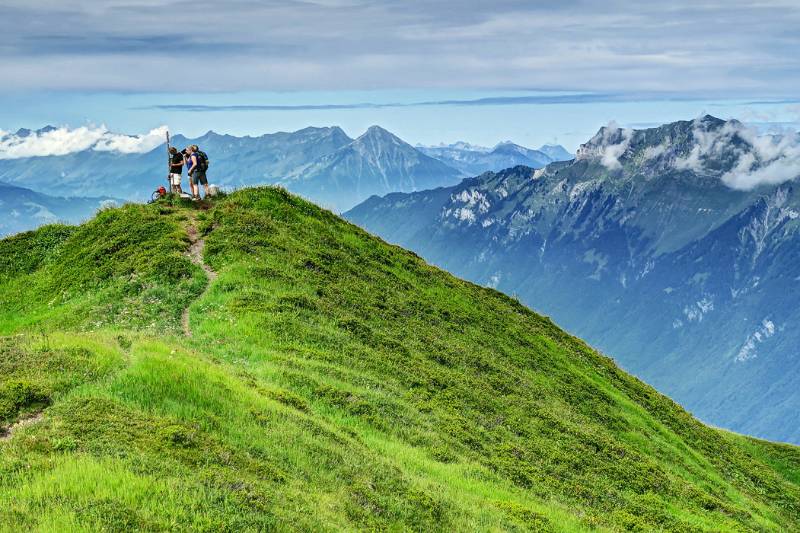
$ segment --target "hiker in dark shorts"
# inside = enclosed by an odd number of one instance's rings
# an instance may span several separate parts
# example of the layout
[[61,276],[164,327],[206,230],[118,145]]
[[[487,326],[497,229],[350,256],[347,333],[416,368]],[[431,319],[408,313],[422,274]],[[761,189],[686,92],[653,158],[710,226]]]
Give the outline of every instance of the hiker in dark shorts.
[[184,156],[174,147],[169,147],[170,159],[170,168],[169,179],[171,187],[171,193],[180,194],[183,192],[181,186],[182,169],[184,162]]
[[193,198],[199,200],[200,196],[199,185],[203,184],[206,197],[209,197],[209,188],[206,174],[207,158],[204,157],[204,153],[200,152],[197,145],[193,145],[187,148],[190,164],[189,169],[190,183]]

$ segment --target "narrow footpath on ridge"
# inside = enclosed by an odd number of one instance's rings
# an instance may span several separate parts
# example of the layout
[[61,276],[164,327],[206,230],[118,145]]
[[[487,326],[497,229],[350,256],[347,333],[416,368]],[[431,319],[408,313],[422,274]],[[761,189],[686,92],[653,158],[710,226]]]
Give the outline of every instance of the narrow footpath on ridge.
[[28,425],[34,424],[42,419],[44,414],[40,411],[31,414],[18,420],[14,423],[4,428],[0,426],[0,441],[9,440],[17,429],[21,428]]
[[[217,273],[209,266],[204,262],[203,253],[205,246],[205,239],[199,237],[199,235],[196,224],[196,220],[191,219],[187,227],[187,231],[191,244],[186,254],[189,259],[204,270],[208,279],[205,289],[195,300],[196,301],[203,298],[210,288],[212,283],[217,277]],[[182,312],[182,329],[185,336],[190,337],[192,336],[190,325],[189,314],[191,305],[191,301]]]

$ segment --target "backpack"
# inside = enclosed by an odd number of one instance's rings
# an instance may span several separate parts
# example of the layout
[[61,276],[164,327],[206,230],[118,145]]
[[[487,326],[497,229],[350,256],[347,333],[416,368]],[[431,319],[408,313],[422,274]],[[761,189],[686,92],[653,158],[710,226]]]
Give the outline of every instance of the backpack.
[[209,165],[209,160],[207,154],[202,151],[198,150],[194,153],[197,157],[197,169],[205,173],[208,169]]

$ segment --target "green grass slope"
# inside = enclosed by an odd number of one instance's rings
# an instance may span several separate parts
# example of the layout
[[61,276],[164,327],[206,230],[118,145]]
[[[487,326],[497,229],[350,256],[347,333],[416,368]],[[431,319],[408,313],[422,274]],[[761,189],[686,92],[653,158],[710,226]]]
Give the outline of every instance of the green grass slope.
[[[702,425],[670,400],[617,368],[612,362],[507,296],[454,278],[401,249],[386,244],[328,212],[275,188],[240,190],[203,210],[164,203],[107,210],[80,227],[51,226],[0,241],[0,426],[11,429],[0,441],[0,530],[286,530],[675,531],[788,531],[800,529],[800,449],[731,434]],[[187,255],[196,228],[205,241],[204,262],[219,274],[209,287],[206,273]],[[191,337],[182,334],[181,317],[188,306]]]

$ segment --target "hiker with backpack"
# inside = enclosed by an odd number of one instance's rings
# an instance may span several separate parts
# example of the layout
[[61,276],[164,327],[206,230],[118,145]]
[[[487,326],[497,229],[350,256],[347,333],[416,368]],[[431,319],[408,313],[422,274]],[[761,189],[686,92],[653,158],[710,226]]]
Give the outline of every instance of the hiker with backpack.
[[209,187],[206,174],[208,167],[208,156],[202,151],[200,151],[197,145],[192,145],[187,147],[188,159],[187,163],[193,199],[200,200],[199,184],[203,184],[206,197],[209,197]]

